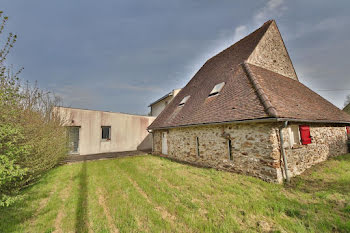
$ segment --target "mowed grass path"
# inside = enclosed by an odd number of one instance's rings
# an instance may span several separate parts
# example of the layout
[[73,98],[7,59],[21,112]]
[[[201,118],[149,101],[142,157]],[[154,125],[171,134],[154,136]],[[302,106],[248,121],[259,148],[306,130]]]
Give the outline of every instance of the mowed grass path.
[[281,232],[350,232],[350,154],[327,161],[312,168],[300,177],[293,179],[291,184],[287,185],[270,184],[255,178],[211,169],[198,168],[174,162],[166,159],[148,155],[108,160],[78,163],[60,166],[47,173],[38,183],[23,191],[24,199],[13,207],[0,210],[0,232],[254,232],[258,231]]

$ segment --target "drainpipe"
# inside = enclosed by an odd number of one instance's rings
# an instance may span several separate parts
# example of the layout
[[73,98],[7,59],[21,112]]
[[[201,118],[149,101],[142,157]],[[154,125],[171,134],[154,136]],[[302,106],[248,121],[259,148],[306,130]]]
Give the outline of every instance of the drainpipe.
[[283,145],[284,143],[282,130],[287,127],[288,123],[288,121],[285,121],[283,125],[280,129],[279,131],[280,135],[281,152],[283,157],[284,163],[285,173],[286,177],[286,181],[289,182],[290,180],[288,172],[287,158],[285,152],[284,146]]

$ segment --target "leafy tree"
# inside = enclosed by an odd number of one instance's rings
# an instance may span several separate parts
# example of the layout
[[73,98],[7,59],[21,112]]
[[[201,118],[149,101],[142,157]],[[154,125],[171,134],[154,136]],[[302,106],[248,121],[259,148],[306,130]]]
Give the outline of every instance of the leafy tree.
[[346,107],[350,102],[350,93],[349,96],[348,94],[344,103],[344,107]]
[[[39,89],[37,85],[31,86],[28,82],[24,85],[20,83],[19,75],[22,70],[14,71],[12,67],[5,64],[6,59],[10,51],[13,47],[17,39],[16,35],[9,33],[5,38],[3,46],[0,46],[0,206],[8,206],[12,204],[17,200],[21,198],[19,194],[20,189],[32,183],[46,171],[54,166],[66,156],[66,136],[63,122],[57,114],[53,110],[55,105],[59,103],[59,98],[49,92],[45,92]],[[6,23],[8,19],[0,11],[0,38],[2,37]]]

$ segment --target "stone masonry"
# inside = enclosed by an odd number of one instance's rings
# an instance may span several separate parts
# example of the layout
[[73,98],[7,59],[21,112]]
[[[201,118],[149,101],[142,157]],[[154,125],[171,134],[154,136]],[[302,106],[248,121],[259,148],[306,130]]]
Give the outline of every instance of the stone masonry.
[[[229,124],[173,128],[166,130],[155,130],[153,133],[153,154],[161,154],[162,142],[161,132],[167,132],[168,155],[164,156],[177,160],[212,168],[250,175],[271,182],[275,182],[282,183],[284,175],[283,163],[281,156],[279,133],[280,123],[243,123],[239,124]],[[323,161],[332,156],[343,154],[347,153],[345,127],[320,125],[310,125],[310,131],[313,138],[312,143],[308,145],[300,145],[290,148],[288,130],[284,129],[283,132],[285,143],[284,145],[288,160],[288,167],[290,176],[298,175],[313,165]],[[232,150],[232,161],[229,157],[229,140],[231,140]],[[197,153],[197,148],[196,137],[198,137],[199,143],[199,156]]]
[[[279,167],[279,159],[273,160],[271,156],[273,149],[273,124],[226,124],[224,125],[213,125],[194,127],[175,128],[167,130],[168,155],[167,156],[174,159],[191,163],[207,167],[211,167],[223,170],[232,171],[258,177],[271,182],[276,181],[278,177],[276,167]],[[163,131],[158,130],[154,132],[154,153],[161,154],[161,134]],[[233,160],[229,160],[228,143],[229,138],[232,144],[232,154]],[[199,156],[197,155],[196,142],[196,136],[199,140]]]
[[[294,147],[290,145],[290,139],[287,128],[283,130],[283,134],[285,151],[287,156],[288,168],[290,176],[292,177],[300,174],[313,165],[324,161],[331,157],[348,153],[347,152],[347,147],[346,143],[347,141],[346,128],[344,127],[316,124],[312,124],[314,125],[310,125],[310,133],[312,137],[312,143],[307,145],[298,145]],[[276,158],[280,157],[280,146],[277,126],[274,130],[273,139],[273,153],[272,157]]]
[[290,58],[286,49],[282,38],[278,30],[277,26],[274,21],[248,59],[247,62],[270,70],[295,80],[298,80]]

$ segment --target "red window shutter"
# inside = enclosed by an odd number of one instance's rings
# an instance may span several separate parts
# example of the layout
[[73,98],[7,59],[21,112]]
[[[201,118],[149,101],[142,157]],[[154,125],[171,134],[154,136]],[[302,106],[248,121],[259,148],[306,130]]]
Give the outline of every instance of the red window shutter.
[[346,126],[347,133],[350,137],[350,126]]
[[301,139],[301,143],[304,145],[312,143],[311,142],[310,127],[306,125],[300,125],[299,127]]

